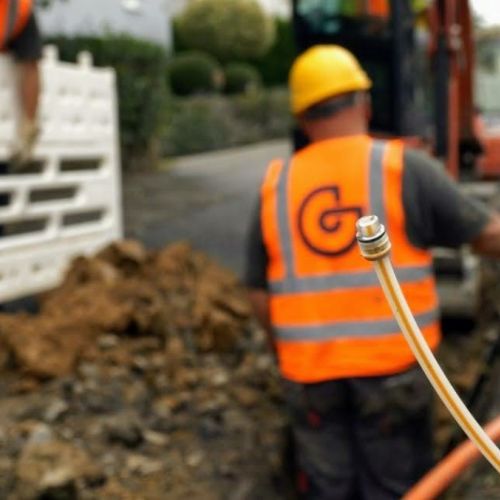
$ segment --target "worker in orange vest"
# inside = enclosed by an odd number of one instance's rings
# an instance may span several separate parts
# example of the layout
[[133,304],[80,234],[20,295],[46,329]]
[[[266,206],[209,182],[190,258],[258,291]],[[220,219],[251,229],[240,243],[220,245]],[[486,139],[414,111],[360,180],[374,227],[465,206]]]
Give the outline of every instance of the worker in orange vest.
[[11,166],[17,167],[28,161],[38,134],[37,117],[38,104],[40,89],[40,79],[38,63],[41,56],[42,44],[40,35],[33,11],[33,0],[0,0],[0,49],[12,55],[16,63],[19,76],[19,92],[21,113],[17,139],[14,145]]
[[395,322],[371,266],[360,255],[356,244],[355,221],[363,215],[377,214],[388,230],[393,245],[392,258],[399,281],[429,345],[435,351],[440,341],[438,302],[429,247],[434,246],[456,247],[470,242],[476,251],[500,258],[500,215],[464,197],[439,164],[423,153],[407,149],[399,140],[379,141],[368,136],[371,82],[352,54],[340,46],[314,46],[298,57],[290,72],[291,107],[294,115],[312,143],[288,159],[271,161],[262,184],[258,207],[249,233],[246,281],[257,316],[266,327],[277,355],[291,417],[297,457],[299,490],[309,499],[399,499],[432,464],[431,389]]

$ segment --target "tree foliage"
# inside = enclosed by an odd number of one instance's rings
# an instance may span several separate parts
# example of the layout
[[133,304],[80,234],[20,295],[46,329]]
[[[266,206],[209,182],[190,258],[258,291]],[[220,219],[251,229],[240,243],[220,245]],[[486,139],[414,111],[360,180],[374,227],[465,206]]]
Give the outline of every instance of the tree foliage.
[[290,68],[296,55],[296,49],[294,37],[292,21],[288,19],[276,18],[274,19],[276,34],[275,41],[270,49],[265,56],[254,62],[257,69],[261,75],[264,83],[268,86],[286,85]]
[[177,19],[177,26],[180,38],[185,46],[192,49],[205,51],[210,53],[221,61],[253,59],[263,56],[273,44],[275,34],[274,23],[256,0],[192,0]]
[[224,90],[226,94],[232,94],[245,93],[253,90],[257,90],[261,85],[261,77],[258,71],[253,66],[243,62],[229,63],[225,69],[225,85]]

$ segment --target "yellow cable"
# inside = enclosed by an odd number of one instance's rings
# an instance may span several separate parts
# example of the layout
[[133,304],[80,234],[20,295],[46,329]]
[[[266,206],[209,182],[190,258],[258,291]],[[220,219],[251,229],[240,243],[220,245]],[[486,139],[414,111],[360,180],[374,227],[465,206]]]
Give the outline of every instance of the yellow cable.
[[389,255],[391,244],[384,227],[375,215],[359,218],[357,225],[358,232],[357,236],[360,247],[361,253],[367,260],[373,261],[376,273],[388,302],[406,340],[427,377],[439,396],[461,428],[476,445],[485,458],[489,461],[500,474],[500,451],[478,423],[461,400],[437,362],[414,318],[395,275]]

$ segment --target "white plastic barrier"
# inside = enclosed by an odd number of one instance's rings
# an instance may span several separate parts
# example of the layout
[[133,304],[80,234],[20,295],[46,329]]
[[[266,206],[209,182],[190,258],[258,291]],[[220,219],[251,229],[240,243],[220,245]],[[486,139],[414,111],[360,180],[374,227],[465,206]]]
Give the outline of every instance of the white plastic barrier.
[[[24,172],[0,174],[0,303],[42,291],[57,284],[69,262],[75,256],[94,252],[122,235],[121,214],[120,161],[119,156],[115,75],[113,69],[92,67],[91,55],[87,53],[80,54],[78,64],[59,63],[55,48],[47,46],[41,67],[43,90],[40,103],[40,115],[41,134],[33,155],[33,164]],[[18,104],[15,68],[8,57],[0,57],[0,163],[10,156],[17,128]]]

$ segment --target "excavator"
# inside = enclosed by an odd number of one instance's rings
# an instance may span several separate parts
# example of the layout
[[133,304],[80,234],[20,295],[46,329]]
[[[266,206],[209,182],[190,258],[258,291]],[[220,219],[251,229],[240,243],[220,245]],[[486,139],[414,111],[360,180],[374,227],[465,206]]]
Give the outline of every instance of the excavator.
[[[299,53],[313,45],[325,43],[342,45],[355,54],[372,80],[373,86],[371,94],[373,110],[371,125],[372,134],[380,138],[399,138],[411,146],[424,149],[442,161],[451,176],[455,178],[469,194],[488,201],[497,196],[500,173],[500,114],[493,115],[481,107],[475,96],[476,71],[475,44],[473,29],[474,17],[468,0],[293,0],[292,11],[296,46]],[[448,316],[466,316],[470,318],[477,314],[480,306],[479,260],[465,250],[436,249],[434,258],[443,313]],[[295,147],[300,148],[308,142],[299,129],[294,132]]]

